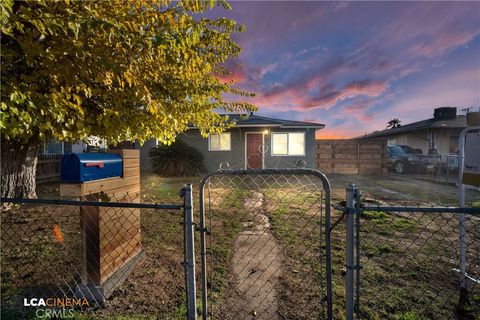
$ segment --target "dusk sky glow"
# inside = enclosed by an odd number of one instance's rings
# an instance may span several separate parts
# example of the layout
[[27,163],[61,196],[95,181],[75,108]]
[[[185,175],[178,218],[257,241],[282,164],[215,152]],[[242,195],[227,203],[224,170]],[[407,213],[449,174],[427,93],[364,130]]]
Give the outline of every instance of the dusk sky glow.
[[269,2],[265,1],[247,2],[233,1],[231,12],[218,8],[213,11],[213,15],[229,17],[246,26],[247,32],[234,36],[243,49],[236,63],[229,64],[232,74],[227,78],[235,80],[237,88],[256,93],[256,97],[249,100],[260,108],[258,114],[281,118],[325,123],[326,128],[318,132],[317,136],[323,138],[349,138],[385,128],[387,120],[398,117],[404,124],[432,117],[434,107],[455,106],[462,108],[467,106],[480,107],[480,2]]

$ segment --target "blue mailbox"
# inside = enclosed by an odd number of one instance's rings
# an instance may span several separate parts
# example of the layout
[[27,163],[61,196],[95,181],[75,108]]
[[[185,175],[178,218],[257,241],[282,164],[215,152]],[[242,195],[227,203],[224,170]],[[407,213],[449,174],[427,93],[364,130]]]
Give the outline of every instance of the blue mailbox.
[[95,180],[113,177],[121,177],[123,170],[123,164],[121,155],[108,153],[68,153],[63,156],[61,163],[61,182],[78,183]]

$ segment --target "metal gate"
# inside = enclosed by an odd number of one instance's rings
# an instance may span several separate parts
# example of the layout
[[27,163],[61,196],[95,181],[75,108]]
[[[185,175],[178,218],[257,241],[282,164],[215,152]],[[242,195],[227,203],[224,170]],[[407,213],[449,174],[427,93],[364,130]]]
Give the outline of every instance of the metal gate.
[[202,314],[202,318],[233,319],[332,319],[331,257],[330,250],[330,185],[326,177],[318,171],[311,169],[266,169],[262,170],[221,170],[208,174],[200,183],[200,246]]

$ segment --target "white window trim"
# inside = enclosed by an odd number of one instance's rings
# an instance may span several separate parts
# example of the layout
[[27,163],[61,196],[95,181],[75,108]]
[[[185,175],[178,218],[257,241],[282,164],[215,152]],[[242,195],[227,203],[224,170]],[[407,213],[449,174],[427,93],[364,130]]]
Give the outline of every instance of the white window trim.
[[[305,132],[271,132],[271,144],[270,142],[271,148],[271,156],[280,157],[301,157],[306,156],[306,136]],[[289,154],[289,149],[288,151],[289,145],[289,140],[290,134],[303,134],[303,154]],[[274,154],[273,151],[273,136],[276,134],[287,134],[287,154]]]
[[[229,140],[229,144],[228,149],[212,149],[211,146],[210,139],[212,134],[209,134],[208,137],[208,150],[211,151],[231,151],[231,132],[221,132],[223,133],[219,133],[219,135],[224,134],[228,134],[230,138]],[[221,146],[221,141],[220,144]]]

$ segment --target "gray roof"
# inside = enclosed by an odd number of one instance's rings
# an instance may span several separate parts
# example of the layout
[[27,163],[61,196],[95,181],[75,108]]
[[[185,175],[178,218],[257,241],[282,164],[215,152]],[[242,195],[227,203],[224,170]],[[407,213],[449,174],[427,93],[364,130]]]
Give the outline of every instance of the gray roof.
[[[267,127],[290,128],[305,128],[322,129],[326,125],[318,123],[289,120],[273,118],[255,115],[251,113],[252,114],[227,114],[230,121],[235,121],[235,127]],[[191,125],[190,128],[195,128],[195,126]]]
[[433,118],[416,122],[401,126],[397,128],[388,129],[371,133],[358,138],[364,138],[385,137],[402,133],[411,132],[411,131],[428,129],[431,128],[466,128],[466,118],[464,115],[460,115],[453,119],[448,119],[438,120]]

